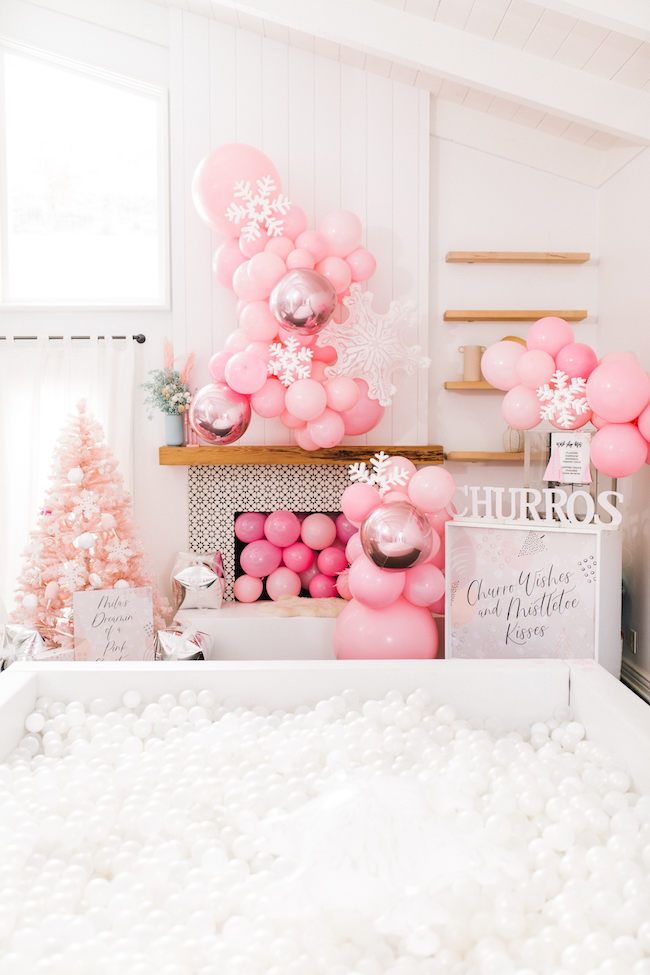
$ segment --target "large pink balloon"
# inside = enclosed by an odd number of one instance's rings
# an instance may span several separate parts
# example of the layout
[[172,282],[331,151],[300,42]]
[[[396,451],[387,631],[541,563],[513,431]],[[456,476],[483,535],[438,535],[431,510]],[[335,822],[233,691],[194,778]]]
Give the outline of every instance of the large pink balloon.
[[284,412],[285,406],[285,387],[276,379],[271,377],[267,379],[261,389],[254,393],[251,397],[251,405],[254,411],[260,416],[266,418],[272,418],[280,416]]
[[610,423],[598,430],[591,440],[591,459],[596,468],[601,472],[611,477],[626,477],[641,469],[646,462],[648,446],[635,424],[629,423],[614,424]]
[[276,193],[282,189],[279,175],[270,159],[256,148],[243,144],[225,144],[210,153],[197,165],[192,182],[192,198],[199,215],[218,232],[226,236],[239,236],[243,225],[229,221],[226,216],[226,211],[233,201],[236,182],[241,181],[249,181],[254,187],[257,180],[269,175],[274,180]]
[[270,342],[276,337],[278,329],[278,322],[271,313],[267,300],[249,301],[242,310],[239,316],[239,324],[249,337],[251,341],[263,341]]
[[556,368],[555,361],[551,355],[541,350],[531,350],[526,352],[519,359],[515,367],[518,383],[530,388],[535,389],[549,382]]
[[345,434],[349,436],[354,436],[366,433],[375,427],[383,417],[385,411],[378,401],[370,398],[368,394],[368,386],[365,380],[359,379],[353,379],[359,390],[359,399],[355,405],[341,414],[344,422]]
[[246,259],[240,250],[238,240],[235,238],[225,241],[215,252],[213,258],[213,270],[216,278],[220,284],[232,290],[234,272]]
[[293,571],[298,573],[305,572],[314,563],[314,551],[302,542],[299,541],[285,548],[282,554],[283,563]]
[[297,516],[292,512],[288,510],[278,510],[269,514],[266,520],[264,528],[264,533],[267,539],[273,544],[281,548],[285,548],[297,542],[300,537],[301,529],[301,523]]
[[265,539],[261,539],[252,542],[245,546],[240,555],[240,562],[242,570],[248,575],[258,578],[266,577],[280,566],[282,554],[280,549]]
[[250,394],[261,390],[267,380],[267,367],[265,362],[252,352],[242,351],[233,355],[225,365],[225,380],[232,389],[241,394]]
[[403,592],[406,577],[404,572],[388,572],[381,569],[363,554],[351,565],[348,578],[349,586],[353,598],[358,600],[365,605],[378,609],[388,606],[396,601]]
[[283,217],[283,234],[295,241],[300,234],[305,231],[307,224],[307,218],[303,209],[296,204],[292,204],[287,212]]
[[554,316],[548,316],[538,320],[530,326],[527,339],[527,346],[529,350],[540,350],[546,352],[554,358],[562,348],[573,342],[574,336],[573,329],[564,319]]
[[301,581],[299,575],[295,572],[284,566],[280,566],[270,574],[266,580],[266,587],[267,593],[271,600],[275,601],[290,596],[299,596],[301,588]]
[[540,423],[540,403],[534,391],[523,385],[517,385],[506,393],[502,402],[502,414],[508,425],[516,429],[528,430]]
[[610,423],[624,423],[634,420],[646,407],[650,398],[650,380],[637,361],[616,360],[602,363],[595,368],[587,381],[586,394],[591,409]]
[[376,260],[371,252],[360,246],[346,256],[346,263],[350,266],[352,282],[358,282],[365,281],[373,275],[376,269]]
[[431,606],[445,594],[445,578],[440,569],[429,563],[424,563],[407,570],[404,588],[404,597],[413,605],[426,607]]
[[285,399],[286,409],[294,416],[306,421],[310,421],[321,415],[326,407],[326,395],[322,384],[310,379],[302,379],[293,383],[288,387]]
[[319,416],[308,424],[308,432],[316,444],[322,448],[330,448],[340,443],[345,433],[344,422],[340,414],[330,409],[325,409]]
[[305,268],[289,271],[278,281],[270,296],[270,310],[278,322],[291,333],[312,336],[322,329],[332,316],[336,305],[336,289],[323,273]]
[[516,365],[525,353],[525,348],[518,343],[506,340],[498,342],[488,347],[483,354],[481,361],[481,370],[486,380],[496,388],[506,391],[517,385],[519,381],[516,372]]
[[335,652],[338,659],[431,659],[436,656],[438,645],[437,631],[432,616],[427,609],[413,606],[402,597],[386,608],[378,610],[365,606],[353,598],[337,618],[335,629]]
[[360,220],[354,213],[344,210],[337,210],[329,213],[323,217],[318,226],[318,231],[327,242],[329,254],[344,258],[360,245],[362,229]]
[[329,255],[316,265],[316,270],[328,280],[338,295],[342,294],[349,286],[351,282],[351,272],[349,267],[345,260],[340,257]]
[[326,394],[328,407],[338,412],[343,412],[353,408],[359,399],[360,393],[359,389],[352,378],[343,376],[335,376],[323,382]]
[[190,406],[189,415],[189,422],[192,428],[200,438],[214,445],[226,445],[236,442],[247,430],[251,417],[251,408],[249,398],[232,390],[226,383],[214,383],[202,387],[195,395]]
[[362,483],[356,483],[348,486],[343,492],[340,503],[343,514],[353,524],[360,524],[374,510],[382,504],[382,498],[377,488],[373,485]]
[[324,514],[317,513],[308,515],[303,521],[301,528],[301,536],[303,543],[315,550],[320,551],[332,545],[336,537],[336,526],[333,520]]
[[244,512],[237,517],[235,521],[234,528],[236,538],[246,544],[264,538],[264,527],[267,515],[257,512]]
[[323,574],[331,576],[336,576],[347,568],[348,564],[347,559],[343,550],[334,546],[329,546],[321,551],[317,560],[319,571]]
[[233,585],[233,591],[236,600],[243,603],[251,603],[256,601],[262,593],[263,585],[261,579],[246,575],[241,575],[235,581]]
[[429,466],[420,469],[411,478],[407,489],[409,497],[412,503],[423,511],[429,513],[437,511],[446,507],[453,497],[456,488],[453,476],[443,467]]
[[594,349],[586,344],[572,342],[565,346],[557,353],[556,360],[557,369],[561,370],[571,378],[588,378],[596,367],[598,360]]

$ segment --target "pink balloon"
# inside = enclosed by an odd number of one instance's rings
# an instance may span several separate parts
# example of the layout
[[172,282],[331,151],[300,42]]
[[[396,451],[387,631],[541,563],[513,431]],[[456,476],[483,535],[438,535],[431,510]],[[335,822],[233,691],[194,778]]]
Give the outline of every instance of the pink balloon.
[[252,341],[261,341],[269,343],[276,337],[278,329],[278,322],[271,313],[267,301],[260,301],[247,302],[239,317],[239,324]]
[[[407,484],[410,479],[417,471],[416,465],[407,458],[400,455],[393,455],[390,459],[385,469],[387,473],[399,470],[406,471],[408,476]],[[404,485],[404,490],[406,490],[406,485]]]
[[345,433],[344,422],[339,413],[337,413],[330,409],[326,409],[317,418],[308,423],[308,431],[314,442],[321,448],[330,448],[340,443]]
[[235,537],[246,544],[264,538],[264,527],[267,516],[261,513],[255,512],[246,512],[239,515],[236,519],[234,525]]
[[315,345],[313,352],[313,359],[324,363],[330,365],[336,362],[337,356],[335,349],[331,346],[321,346]]
[[343,514],[352,524],[359,524],[364,521],[373,510],[381,505],[382,499],[378,489],[372,485],[364,483],[356,483],[348,486],[343,492],[340,503]]
[[636,356],[633,352],[626,351],[610,352],[603,356],[600,363],[621,362],[625,362],[629,365],[638,365],[638,360]]
[[591,460],[599,471],[611,477],[626,477],[641,469],[646,462],[648,446],[635,424],[631,423],[610,424],[598,430],[591,440]]
[[401,597],[388,607],[378,610],[372,609],[353,599],[346,606],[336,620],[335,633],[335,652],[338,659],[431,659],[436,656],[438,645],[437,631],[431,614],[427,609],[413,606]]
[[572,410],[570,411],[572,418],[570,422],[566,421],[561,424],[552,418],[550,421],[552,426],[559,430],[576,430],[587,424],[592,419],[592,411],[589,410],[579,415]]
[[324,383],[326,367],[324,363],[318,361],[314,362],[312,361],[310,378],[316,381]]
[[346,435],[353,436],[367,433],[377,425],[383,417],[385,411],[378,401],[370,398],[368,394],[368,386],[364,379],[354,379],[360,394],[357,402],[352,408],[342,412]]
[[455,492],[456,487],[453,477],[444,467],[429,466],[420,469],[412,477],[408,485],[408,494],[412,503],[423,512],[434,512],[444,508],[451,500]]
[[278,510],[269,514],[265,522],[264,531],[266,538],[274,545],[284,548],[294,544],[300,538],[301,524],[298,518],[293,512],[286,510]]
[[336,537],[336,525],[327,515],[317,513],[310,514],[303,520],[301,528],[301,536],[303,543],[315,550],[320,551],[332,545]]
[[269,344],[261,341],[255,341],[247,345],[244,351],[254,355],[263,361],[267,366],[270,359],[270,351]]
[[225,349],[232,353],[243,351],[250,342],[250,336],[240,328],[236,328],[228,335],[225,341]]
[[234,353],[231,350],[225,349],[214,354],[210,359],[208,365],[208,370],[214,382],[219,383],[223,382],[225,377],[225,366]]
[[285,597],[294,596],[299,596],[301,589],[301,581],[298,574],[285,566],[281,566],[271,573],[266,580],[266,590],[269,597],[275,601]]
[[443,617],[444,617],[445,613],[445,597],[443,596],[433,604],[430,608],[431,612],[435,613]]
[[489,346],[483,354],[481,361],[481,370],[485,379],[495,387],[505,391],[512,389],[518,382],[516,371],[516,365],[525,353],[525,348],[516,342],[505,340]]
[[371,252],[360,246],[346,256],[346,261],[351,271],[351,278],[353,282],[361,282],[370,278],[374,273],[376,269],[376,260]]
[[193,397],[188,414],[190,426],[201,439],[214,445],[227,445],[235,442],[243,436],[247,429],[251,418],[251,410],[249,398],[232,390],[226,383],[212,383],[201,388]]
[[403,591],[406,577],[404,572],[385,572],[363,554],[350,566],[348,580],[352,597],[365,605],[376,609],[380,609],[388,606],[395,602],[401,595]]
[[549,382],[556,368],[555,361],[552,356],[541,350],[536,349],[524,352],[515,365],[515,373],[519,383],[531,389],[535,389]]
[[411,604],[424,607],[432,605],[444,595],[445,589],[445,578],[440,569],[429,563],[424,563],[407,570],[404,588],[404,596]]
[[236,270],[233,277],[233,288],[237,296],[248,301],[267,299],[275,285],[286,272],[286,266],[280,257],[271,253],[262,252],[253,256],[250,260],[240,265]]
[[329,213],[323,217],[318,226],[319,232],[327,242],[329,254],[343,258],[354,250],[360,245],[362,229],[360,220],[354,213],[344,210],[338,210]]
[[572,327],[563,319],[555,316],[548,316],[540,319],[531,325],[528,332],[527,343],[528,350],[539,350],[544,351],[555,358],[561,349],[574,341],[574,335]]
[[572,342],[565,346],[557,353],[556,360],[557,369],[561,370],[571,378],[588,378],[595,368],[598,362],[595,351],[587,344]]
[[237,238],[233,238],[226,241],[214,252],[213,261],[213,271],[218,282],[225,287],[232,289],[234,272],[243,263],[245,259],[240,250]]
[[346,545],[350,538],[357,533],[357,528],[346,517],[342,512],[335,518],[337,537],[343,545]]
[[348,563],[352,564],[357,558],[363,554],[363,549],[359,532],[358,531],[349,538],[345,549],[345,553]]
[[233,591],[236,600],[243,603],[251,603],[256,601],[262,593],[263,585],[261,579],[246,575],[241,575],[235,581],[233,585]]
[[276,192],[280,191],[282,187],[279,175],[270,159],[256,148],[243,144],[229,144],[221,146],[207,155],[196,168],[192,183],[192,198],[201,218],[218,232],[228,237],[239,236],[242,226],[226,219],[226,211],[233,201],[235,185],[238,181],[248,181],[254,185],[258,179],[270,176],[274,183]]
[[589,404],[594,411],[611,423],[623,423],[634,420],[646,407],[650,398],[650,380],[637,361],[618,360],[600,363],[594,370],[587,381],[586,393]]
[[266,577],[280,566],[282,554],[280,549],[265,539],[261,539],[252,542],[245,546],[240,555],[240,562],[242,570],[248,575],[258,578]]
[[280,415],[281,422],[289,429],[299,430],[306,427],[306,422],[292,415],[285,409]]
[[267,232],[262,232],[258,238],[247,239],[239,238],[238,246],[242,255],[249,259],[264,250],[266,244],[270,239],[266,233]]
[[293,240],[286,236],[278,236],[270,239],[266,244],[264,248],[265,252],[275,254],[285,261],[290,253],[294,250],[294,245]]
[[267,379],[264,385],[256,392],[251,395],[251,408],[260,416],[266,418],[272,418],[280,416],[283,412],[285,407],[285,387],[275,378],[272,377]]
[[334,256],[327,256],[316,265],[316,270],[326,278],[330,282],[337,294],[342,294],[349,286],[351,282],[351,272],[349,266],[342,258]]
[[345,600],[350,600],[352,597],[349,585],[349,570],[345,570],[337,576],[335,584],[338,595]]
[[638,428],[645,440],[650,441],[650,405],[648,405],[641,413],[638,418]]
[[304,232],[307,225],[307,219],[304,210],[296,204],[292,204],[287,212],[283,217],[283,235],[288,237],[294,242],[298,236]]
[[528,430],[540,423],[540,403],[534,391],[522,385],[517,385],[506,393],[502,402],[502,414],[508,425],[516,429]]
[[313,254],[304,248],[296,248],[289,253],[286,259],[287,270],[300,269],[313,269],[315,266],[315,260]]
[[305,427],[296,429],[295,434],[296,443],[304,450],[308,452],[312,452],[320,449],[311,436],[305,424]]
[[326,407],[326,395],[322,384],[310,379],[302,379],[293,383],[288,387],[285,401],[287,410],[294,416],[306,421],[312,420],[321,415]]
[[316,338],[316,334],[305,334],[302,332],[286,328],[283,326],[279,326],[278,333],[279,339],[285,343],[291,338],[295,339],[302,347],[309,347],[313,346]]
[[426,515],[427,520],[433,529],[431,539],[431,550],[428,557],[422,564],[429,562],[433,563],[443,543],[441,536],[435,529],[430,519],[435,516],[431,514]]
[[444,539],[445,531],[445,524],[454,518],[453,514],[449,514],[448,506],[436,512],[427,514],[427,519],[436,533]]
[[267,367],[265,361],[249,351],[242,351],[234,354],[225,365],[225,380],[232,389],[241,394],[249,394],[257,392],[265,385],[267,378]]
[[591,421],[592,425],[598,429],[606,425],[607,425],[607,421],[602,417],[597,414],[592,412],[591,417]]
[[390,490],[383,495],[383,502],[386,504],[402,501],[410,502],[410,498],[406,490]]
[[312,598],[335,598],[338,594],[335,583],[334,578],[320,573],[316,573],[309,583],[309,593]]
[[306,230],[299,235],[295,241],[297,248],[304,249],[310,252],[313,256],[316,263],[322,260],[328,254],[328,244],[324,237],[316,231]]
[[[359,389],[352,378],[343,376],[335,376],[326,380],[324,384],[328,407],[340,413],[353,408],[359,400],[360,393]],[[314,367],[312,365],[312,377]]]
[[302,589],[309,591],[309,586],[312,579],[319,574],[315,559],[314,560],[311,566],[307,569],[298,574],[300,575]]
[[295,572],[300,573],[305,572],[314,562],[314,551],[302,542],[298,541],[284,549],[282,555],[283,562],[287,567]]
[[347,568],[348,564],[344,551],[339,548],[333,546],[329,546],[321,551],[317,559],[318,568],[320,573],[330,576],[335,576]]

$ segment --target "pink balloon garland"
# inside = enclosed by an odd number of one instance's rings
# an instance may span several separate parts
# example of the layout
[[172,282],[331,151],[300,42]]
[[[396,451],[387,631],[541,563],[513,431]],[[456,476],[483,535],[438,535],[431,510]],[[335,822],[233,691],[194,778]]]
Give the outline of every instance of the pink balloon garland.
[[591,442],[591,460],[598,471],[612,477],[626,477],[639,470],[650,459],[650,378],[633,353],[610,353],[600,360],[589,345],[575,342],[572,328],[564,319],[549,316],[534,323],[529,330],[526,347],[507,340],[495,343],[483,353],[481,367],[485,379],[499,389],[506,391],[502,404],[502,413],[508,425],[521,430],[533,429],[545,418],[560,430],[578,430],[590,420],[598,430]]
[[[325,214],[315,231],[307,228],[306,214],[283,194],[280,177],[271,160],[256,148],[242,144],[221,145],[198,163],[192,183],[192,198],[199,215],[215,231],[226,238],[213,255],[213,271],[217,281],[237,294],[238,328],[228,336],[225,348],[213,355],[208,366],[213,382],[246,400],[250,410],[265,418],[278,417],[285,427],[294,430],[296,441],[305,451],[335,446],[347,435],[369,432],[381,420],[385,409],[368,397],[364,381],[325,380],[323,363],[313,343],[317,333],[335,315],[352,282],[363,282],[372,276],[377,265],[374,256],[362,246],[362,223],[356,214],[341,209]],[[228,434],[220,441],[218,417],[211,417],[210,443],[234,443],[232,423],[223,425]],[[200,409],[190,413],[190,423],[198,436],[205,440],[206,424]],[[212,385],[196,392],[200,403],[214,398]],[[241,436],[248,424],[241,424]]]

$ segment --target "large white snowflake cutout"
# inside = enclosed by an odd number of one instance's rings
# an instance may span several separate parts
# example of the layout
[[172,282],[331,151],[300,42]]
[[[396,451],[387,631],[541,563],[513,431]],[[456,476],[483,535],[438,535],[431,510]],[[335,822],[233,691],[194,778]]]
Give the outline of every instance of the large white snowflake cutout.
[[268,364],[268,375],[276,376],[284,386],[289,387],[295,380],[310,378],[311,374],[311,362],[314,351],[301,345],[295,337],[290,337],[286,340],[269,345],[270,357]]
[[65,560],[60,567],[60,574],[57,580],[59,585],[64,589],[70,592],[78,591],[87,582],[87,574],[85,569],[77,562],[73,560]]
[[234,186],[233,199],[225,212],[226,219],[237,225],[242,224],[241,236],[244,241],[252,241],[259,238],[264,230],[271,237],[283,235],[284,221],[280,218],[289,211],[291,205],[289,199],[280,192],[276,192],[276,185],[272,176],[266,175],[257,180],[254,189],[248,180],[237,181]]
[[350,481],[354,483],[366,483],[377,487],[381,495],[394,488],[403,487],[407,484],[410,476],[409,471],[403,468],[390,468],[391,458],[385,451],[380,451],[369,459],[369,468],[364,461],[350,465],[349,472]]
[[372,309],[373,294],[362,289],[360,285],[352,284],[350,295],[342,301],[350,313],[345,321],[339,324],[331,321],[318,334],[317,345],[334,347],[337,355],[337,361],[326,369],[327,376],[340,375],[363,379],[368,383],[368,397],[379,401],[382,406],[389,406],[396,389],[391,377],[395,370],[402,370],[411,375],[417,368],[427,368],[430,364],[430,359],[423,355],[420,345],[406,345],[402,335],[402,329],[413,324],[412,307],[391,301],[388,311],[382,315]]
[[575,424],[577,417],[588,412],[590,408],[586,398],[586,380],[582,378],[571,378],[561,370],[557,370],[551,378],[551,382],[539,387],[536,392],[541,405],[540,417],[566,429],[571,429]]

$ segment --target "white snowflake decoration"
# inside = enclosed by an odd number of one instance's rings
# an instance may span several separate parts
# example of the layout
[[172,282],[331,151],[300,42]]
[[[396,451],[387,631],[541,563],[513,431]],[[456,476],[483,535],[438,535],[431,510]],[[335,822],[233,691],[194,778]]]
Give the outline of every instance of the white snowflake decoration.
[[566,429],[571,429],[574,425],[577,417],[588,412],[590,408],[586,398],[586,380],[582,378],[571,378],[561,370],[557,370],[551,378],[551,382],[539,387],[536,392],[541,405],[540,417]]
[[430,364],[430,359],[423,355],[420,345],[406,345],[402,335],[402,328],[413,324],[413,314],[410,306],[392,302],[383,316],[372,309],[373,293],[363,290],[359,284],[353,284],[347,297],[342,302],[350,310],[347,318],[341,325],[332,321],[318,334],[317,345],[334,347],[337,354],[336,363],[328,367],[325,373],[329,376],[340,375],[363,379],[368,383],[368,397],[379,401],[382,406],[389,406],[397,389],[392,380],[394,370],[402,370],[411,375],[417,368],[427,368]]
[[311,362],[314,351],[301,345],[295,337],[290,337],[285,341],[273,343],[269,346],[270,356],[268,367],[269,375],[277,377],[283,385],[287,387],[297,380],[311,377]]
[[354,483],[365,483],[376,486],[382,496],[391,489],[405,486],[408,482],[410,476],[409,471],[403,468],[390,468],[391,457],[382,450],[369,459],[370,468],[363,461],[350,465],[350,481]]
[[259,238],[264,230],[271,237],[279,236],[283,234],[284,222],[281,217],[289,211],[291,205],[289,199],[280,192],[276,192],[276,185],[272,176],[266,175],[257,180],[254,189],[248,180],[237,181],[234,186],[233,199],[225,212],[226,219],[237,225],[242,224],[241,236],[244,241],[252,241]]
[[128,542],[115,537],[108,542],[106,547],[109,561],[125,565],[130,557],[134,554],[130,548]]
[[99,513],[99,505],[96,493],[90,490],[82,490],[74,502],[74,514],[78,517],[90,518]]
[[60,567],[60,574],[57,581],[60,586],[70,592],[78,591],[85,583],[87,578],[85,569],[77,562],[73,560],[67,560],[62,563]]

